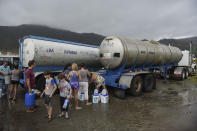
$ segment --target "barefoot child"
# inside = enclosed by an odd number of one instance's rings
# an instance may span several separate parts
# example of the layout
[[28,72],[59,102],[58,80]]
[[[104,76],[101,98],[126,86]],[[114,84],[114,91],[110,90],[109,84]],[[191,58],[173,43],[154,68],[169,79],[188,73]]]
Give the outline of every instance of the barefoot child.
[[[59,115],[60,119],[63,115],[67,120],[69,118],[68,113],[69,103],[70,97],[72,94],[72,90],[70,85],[66,80],[65,75],[62,73],[60,73],[58,77],[58,78],[60,81],[58,88],[59,88],[60,92],[60,104],[61,114]],[[68,102],[68,104],[65,110],[63,107],[64,103],[64,102],[67,98]]]
[[45,105],[45,106],[47,110],[48,116],[48,120],[51,121],[52,119],[52,97],[57,88],[57,87],[53,78],[51,78],[50,73],[50,71],[45,71],[44,74],[45,79],[46,77],[46,82],[45,89],[41,95],[40,97],[42,98],[44,93],[45,95],[44,101]]

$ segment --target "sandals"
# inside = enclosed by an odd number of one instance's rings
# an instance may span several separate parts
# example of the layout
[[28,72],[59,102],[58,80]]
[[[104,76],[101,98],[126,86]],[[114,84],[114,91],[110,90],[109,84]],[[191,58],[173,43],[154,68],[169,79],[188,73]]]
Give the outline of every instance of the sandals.
[[62,118],[64,115],[65,114],[59,114],[59,118]]
[[70,119],[68,115],[65,114],[64,118],[65,116],[65,119]]
[[16,101],[16,98],[14,96],[13,101]]
[[14,98],[10,97],[7,99],[11,100]]

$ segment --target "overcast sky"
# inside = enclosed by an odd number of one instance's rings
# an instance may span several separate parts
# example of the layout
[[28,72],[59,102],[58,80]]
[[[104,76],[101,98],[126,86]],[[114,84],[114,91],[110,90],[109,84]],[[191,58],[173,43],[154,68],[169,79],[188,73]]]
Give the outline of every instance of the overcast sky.
[[160,38],[181,37],[188,36],[197,36],[197,0],[0,0],[0,26],[12,26],[24,24],[39,24],[57,28],[61,29],[65,29],[78,32],[85,32],[89,33],[92,32],[97,33],[108,36],[111,35],[116,35],[126,37],[131,37],[137,39],[153,39],[157,40]]

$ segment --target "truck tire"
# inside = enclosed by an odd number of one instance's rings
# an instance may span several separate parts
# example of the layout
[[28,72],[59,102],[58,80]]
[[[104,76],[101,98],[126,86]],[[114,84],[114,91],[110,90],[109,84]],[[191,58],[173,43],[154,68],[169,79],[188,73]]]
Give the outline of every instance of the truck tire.
[[187,69],[185,72],[185,79],[187,79],[189,75],[189,73]]
[[184,80],[185,78],[185,71],[186,70],[182,69],[181,78],[181,80]]
[[143,80],[141,76],[138,76],[134,77],[134,78],[131,83],[131,85],[129,89],[129,93],[134,96],[138,96],[142,94],[143,82]]
[[114,91],[114,95],[119,98],[121,99],[125,99],[125,90],[119,89],[115,89]]
[[155,90],[155,86],[156,84],[155,83],[156,81],[153,75],[151,74],[149,74],[145,76],[144,81],[144,87],[143,87],[145,92],[151,92],[154,88]]

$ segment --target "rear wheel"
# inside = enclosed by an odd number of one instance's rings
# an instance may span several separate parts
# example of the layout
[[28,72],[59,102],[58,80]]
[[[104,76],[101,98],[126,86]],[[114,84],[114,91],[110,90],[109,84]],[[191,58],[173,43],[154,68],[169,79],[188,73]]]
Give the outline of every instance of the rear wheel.
[[189,75],[189,73],[187,69],[185,72],[185,79],[187,79]]
[[185,78],[185,71],[186,70],[182,69],[181,78],[181,80],[184,80]]
[[149,74],[145,76],[144,81],[144,91],[146,92],[150,92],[154,89],[156,88],[156,81],[153,75],[151,74]]
[[129,93],[134,96],[138,96],[142,94],[143,81],[141,76],[138,76],[134,77],[134,78],[131,83],[131,85],[129,89]]
[[122,99],[126,98],[125,97],[125,90],[119,89],[115,89],[114,91],[114,95],[119,98]]

